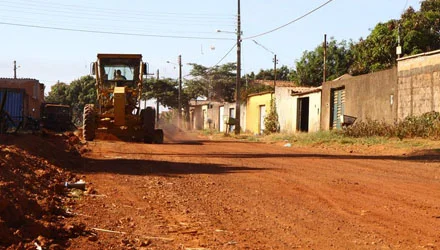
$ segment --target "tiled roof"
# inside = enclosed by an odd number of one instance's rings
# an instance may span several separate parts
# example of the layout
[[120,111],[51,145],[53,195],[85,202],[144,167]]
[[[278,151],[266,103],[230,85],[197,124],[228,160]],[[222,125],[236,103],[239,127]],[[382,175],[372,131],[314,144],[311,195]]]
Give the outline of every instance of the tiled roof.
[[204,105],[217,103],[220,104],[220,102],[214,101],[204,100],[200,100],[194,101],[196,100],[192,100],[189,102],[190,106],[199,106]]
[[38,80],[31,78],[12,78],[0,77],[0,80],[29,80],[38,81]]
[[[277,80],[276,83],[276,87],[293,87],[297,86],[297,83],[292,81],[283,81]],[[273,86],[274,82],[274,80],[253,80],[254,83],[257,83],[270,86]]]

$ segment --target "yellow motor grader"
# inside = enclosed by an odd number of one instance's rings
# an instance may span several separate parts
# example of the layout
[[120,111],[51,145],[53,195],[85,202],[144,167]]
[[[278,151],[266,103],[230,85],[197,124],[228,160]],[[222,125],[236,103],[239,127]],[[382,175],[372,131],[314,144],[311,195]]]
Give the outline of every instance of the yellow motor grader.
[[115,136],[119,139],[129,141],[143,141],[147,143],[163,143],[163,130],[155,128],[155,109],[148,107],[144,109],[140,109],[140,103],[142,91],[142,85],[143,77],[148,71],[146,63],[142,61],[142,55],[138,54],[97,54],[97,61],[92,63],[91,73],[96,79],[97,105],[91,104],[86,104],[84,108],[83,117],[83,136],[85,140],[90,141],[94,140],[97,133],[106,133]]

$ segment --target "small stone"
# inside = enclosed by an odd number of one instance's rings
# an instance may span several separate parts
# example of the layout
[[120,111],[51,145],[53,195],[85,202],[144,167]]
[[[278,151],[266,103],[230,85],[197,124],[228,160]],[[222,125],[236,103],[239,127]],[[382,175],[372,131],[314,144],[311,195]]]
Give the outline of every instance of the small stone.
[[49,246],[49,250],[60,250],[65,249],[65,248],[58,244],[53,244]]
[[145,241],[143,241],[140,243],[140,247],[145,247],[151,244],[151,240],[149,239]]
[[94,242],[96,242],[98,240],[98,236],[96,235],[92,235],[88,237],[88,240]]

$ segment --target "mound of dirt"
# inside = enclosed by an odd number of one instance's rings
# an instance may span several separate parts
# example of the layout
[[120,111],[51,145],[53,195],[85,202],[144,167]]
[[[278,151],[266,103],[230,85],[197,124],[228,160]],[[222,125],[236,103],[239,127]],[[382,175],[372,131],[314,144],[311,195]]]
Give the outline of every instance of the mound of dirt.
[[63,182],[68,181],[76,181],[75,176],[65,169],[68,165],[59,165],[54,162],[63,162],[63,157],[66,164],[77,154],[74,145],[79,142],[74,135],[64,135],[60,136],[48,135],[44,137],[31,135],[22,135],[18,136],[8,136],[0,138],[0,161],[0,248],[21,249],[36,248],[35,243],[44,248],[49,248],[53,249],[66,247],[67,239],[73,236],[71,231],[61,222],[66,215],[65,204],[69,202]]

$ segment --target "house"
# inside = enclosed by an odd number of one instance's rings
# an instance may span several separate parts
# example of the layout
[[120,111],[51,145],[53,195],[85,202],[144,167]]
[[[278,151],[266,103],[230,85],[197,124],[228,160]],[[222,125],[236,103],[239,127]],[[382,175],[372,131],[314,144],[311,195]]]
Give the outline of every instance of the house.
[[220,102],[211,101],[205,100],[191,100],[190,103],[190,129],[194,130],[213,129],[219,129],[220,124],[219,112],[219,108],[221,104]]
[[[219,110],[219,116],[220,120],[219,129],[220,132],[227,132],[229,133],[234,131],[235,130],[235,126],[233,125],[229,126],[229,122],[235,121],[236,113],[236,104],[235,102],[231,103],[227,102],[225,102],[220,105]],[[246,131],[246,105],[245,103],[240,105],[240,123],[241,131]],[[229,118],[233,118],[233,120],[231,119]]]
[[283,132],[314,132],[320,129],[321,92],[321,88],[311,87],[286,86],[286,87],[276,85],[275,92],[276,107],[279,119],[280,131]]
[[397,119],[397,104],[396,97],[398,92],[397,87],[397,68],[391,69],[353,77],[346,75],[332,81],[323,83],[322,88],[321,111],[321,117],[320,126],[322,130],[339,129],[343,126],[344,117],[351,117],[364,121],[368,119],[392,123]]
[[270,91],[265,92],[252,94],[247,97],[246,110],[246,122],[245,131],[255,134],[261,134],[264,132],[265,128],[264,120],[266,116],[266,114],[270,112],[271,105],[271,101],[274,96],[274,92]]
[[[44,90],[45,86],[35,79],[30,79],[0,78],[0,92],[3,93],[7,91],[8,93],[6,101],[5,109],[17,123],[23,121],[27,116],[31,117],[35,119],[40,119],[40,109],[41,105],[44,101]],[[2,98],[0,95],[0,99]]]

